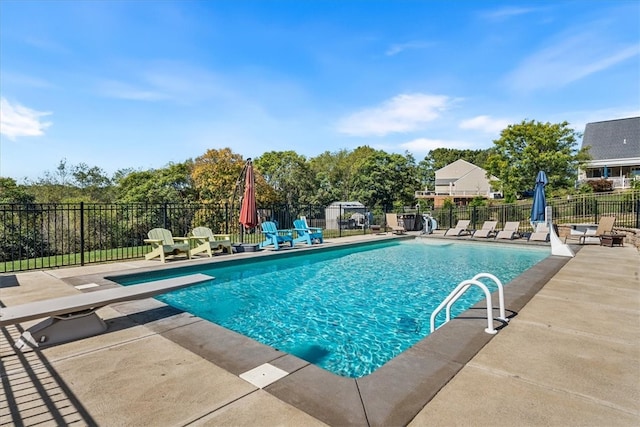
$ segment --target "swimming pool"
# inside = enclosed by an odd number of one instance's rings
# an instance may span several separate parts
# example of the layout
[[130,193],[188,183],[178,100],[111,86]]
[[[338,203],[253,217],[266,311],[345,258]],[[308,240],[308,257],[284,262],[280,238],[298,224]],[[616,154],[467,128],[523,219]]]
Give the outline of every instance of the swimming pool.
[[[211,284],[192,287],[158,297],[164,302],[280,350],[297,356],[339,375],[355,378],[369,374],[429,334],[429,319],[433,310],[459,282],[484,271],[496,274],[505,284],[549,255],[548,248],[516,248],[512,245],[443,242],[438,244],[428,243],[426,238],[378,243],[327,250],[306,251],[298,256],[272,257],[232,266],[210,264],[201,266],[199,271],[217,277]],[[483,298],[480,292],[473,290],[454,306],[454,317]],[[132,276],[118,282],[131,284],[160,278],[147,275],[141,277]],[[161,277],[169,277],[172,273],[164,271]]]

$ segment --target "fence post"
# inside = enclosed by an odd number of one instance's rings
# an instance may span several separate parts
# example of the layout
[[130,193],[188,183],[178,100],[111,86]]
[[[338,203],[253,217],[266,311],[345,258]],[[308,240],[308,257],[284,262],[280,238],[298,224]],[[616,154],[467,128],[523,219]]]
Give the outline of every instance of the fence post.
[[84,202],[81,201],[80,204],[80,265],[83,266],[85,265],[85,237],[84,214]]
[[597,199],[594,198],[594,224],[597,224],[598,222],[598,203]]
[[168,206],[167,202],[164,202],[162,208],[162,216],[163,228],[167,229],[167,210]]
[[472,221],[472,228],[475,229],[477,228],[476,225],[478,217],[477,216],[477,208],[475,205],[473,206],[472,207],[471,217]]
[[225,234],[229,234],[229,206],[228,202],[225,202],[224,206],[225,212]]
[[637,201],[636,199],[635,214],[636,212],[635,219],[635,224],[634,228],[638,229],[639,227],[640,229],[640,199],[638,199]]

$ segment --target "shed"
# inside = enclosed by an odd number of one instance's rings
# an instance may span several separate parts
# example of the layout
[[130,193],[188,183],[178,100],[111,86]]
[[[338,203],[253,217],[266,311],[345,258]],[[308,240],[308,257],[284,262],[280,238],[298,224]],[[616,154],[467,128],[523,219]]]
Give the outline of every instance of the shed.
[[[325,210],[326,226],[327,229],[339,229],[340,225],[344,228],[350,228],[348,219],[350,219],[352,215],[356,213],[366,215],[366,208],[362,203],[355,201],[339,201],[331,203]],[[340,222],[341,219],[346,219],[346,222]]]

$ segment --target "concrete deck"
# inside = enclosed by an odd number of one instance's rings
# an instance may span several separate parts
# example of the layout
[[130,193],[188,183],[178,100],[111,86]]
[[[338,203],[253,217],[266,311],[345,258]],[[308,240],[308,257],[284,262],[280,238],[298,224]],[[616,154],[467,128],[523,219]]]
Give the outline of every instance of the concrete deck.
[[[107,333],[81,340],[25,352],[14,351],[12,343],[36,321],[0,329],[0,375],[3,383],[0,399],[0,426],[19,425],[233,426],[368,425],[432,425],[629,426],[640,425],[640,256],[636,248],[584,245],[572,260],[551,257],[506,287],[507,308],[513,316],[509,324],[492,337],[482,332],[487,323],[472,312],[451,322],[368,377],[355,380],[336,376],[305,362],[151,299],[117,304],[98,310],[109,326]],[[73,286],[95,283],[83,292],[115,286],[107,276],[195,265],[212,260],[171,261],[162,267],[158,261],[139,261],[23,273],[0,276],[0,302],[7,306],[81,292]],[[270,256],[269,250],[254,254],[238,254],[215,257],[214,262],[235,258],[245,263],[253,256]],[[376,239],[383,236],[368,236],[344,240]]]

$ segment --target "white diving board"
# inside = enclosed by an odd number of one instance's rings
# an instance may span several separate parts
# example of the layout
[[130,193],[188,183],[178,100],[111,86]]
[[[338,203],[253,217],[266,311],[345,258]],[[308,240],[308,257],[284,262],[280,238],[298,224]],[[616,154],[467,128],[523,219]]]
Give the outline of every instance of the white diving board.
[[16,342],[16,347],[21,348],[28,343],[37,347],[40,343],[53,344],[83,338],[106,331],[106,323],[94,312],[98,309],[114,303],[147,298],[172,291],[214,280],[214,277],[199,273],[196,274],[133,285],[84,293],[34,302],[13,306],[0,308],[0,327],[48,317],[46,320],[33,326],[23,333],[21,338]]

